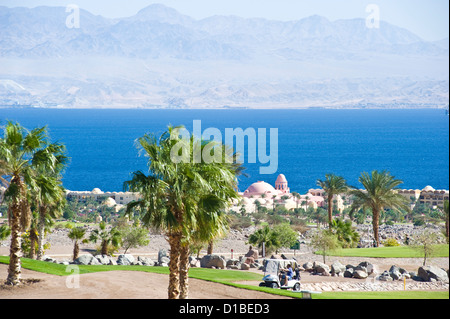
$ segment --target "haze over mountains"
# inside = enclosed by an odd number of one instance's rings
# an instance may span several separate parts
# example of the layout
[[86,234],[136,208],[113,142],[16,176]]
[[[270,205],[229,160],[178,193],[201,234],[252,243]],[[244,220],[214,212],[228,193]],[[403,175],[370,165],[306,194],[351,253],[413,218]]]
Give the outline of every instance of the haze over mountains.
[[112,19],[95,16],[84,10],[80,10],[80,28],[70,28],[65,24],[69,14],[64,7],[9,8],[0,6],[0,105],[14,106],[69,107],[75,108],[106,107],[140,108],[145,107],[197,108],[246,107],[254,108],[357,107],[444,107],[448,105],[449,93],[449,50],[448,39],[429,43],[406,30],[381,21],[380,28],[368,28],[364,19],[330,21],[322,16],[313,16],[296,21],[285,22],[262,19],[246,19],[233,16],[215,16],[200,20],[195,20],[163,5],[150,5],[131,17]]

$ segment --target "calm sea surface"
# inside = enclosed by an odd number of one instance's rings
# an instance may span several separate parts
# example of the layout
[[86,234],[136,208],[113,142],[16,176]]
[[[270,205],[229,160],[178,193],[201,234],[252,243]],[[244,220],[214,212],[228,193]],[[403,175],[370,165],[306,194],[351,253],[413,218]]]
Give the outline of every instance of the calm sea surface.
[[4,125],[7,120],[16,121],[29,129],[47,124],[52,141],[60,141],[66,145],[71,162],[64,175],[64,186],[71,190],[91,190],[96,187],[106,191],[121,191],[123,182],[129,178],[131,172],[140,169],[145,170],[146,160],[138,154],[134,140],[148,132],[161,133],[169,125],[185,125],[191,133],[194,120],[201,120],[202,130],[211,127],[218,128],[225,136],[225,128],[266,128],[268,133],[270,128],[278,128],[278,172],[271,175],[259,175],[259,168],[267,164],[249,164],[246,158],[244,165],[249,177],[240,178],[240,191],[244,190],[252,183],[261,179],[273,185],[278,173],[286,174],[291,190],[304,193],[310,188],[315,188],[316,180],[328,173],[334,173],[345,177],[351,185],[360,186],[357,181],[361,171],[388,170],[396,177],[404,181],[403,188],[423,188],[428,184],[437,189],[449,189],[449,119],[443,110],[207,110],[67,110],[45,109],[0,109],[0,126]]

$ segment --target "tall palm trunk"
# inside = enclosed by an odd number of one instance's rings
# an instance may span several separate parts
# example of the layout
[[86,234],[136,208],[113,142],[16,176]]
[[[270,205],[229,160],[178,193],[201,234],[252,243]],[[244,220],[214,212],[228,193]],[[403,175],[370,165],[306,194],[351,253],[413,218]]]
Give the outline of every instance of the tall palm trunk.
[[190,252],[189,246],[186,242],[186,244],[182,245],[180,253],[180,271],[179,275],[180,281],[180,294],[179,298],[182,299],[188,299],[189,279],[188,274],[190,266],[189,260],[189,256]]
[[330,231],[332,227],[332,199],[333,197],[329,195],[328,196],[328,217],[329,227]]
[[181,238],[182,236],[180,232],[173,232],[169,234],[168,239],[170,247],[170,255],[169,268],[170,272],[169,276],[168,299],[179,299],[180,295],[180,282],[179,278],[180,260],[180,254]]
[[45,221],[46,207],[42,205],[39,209],[38,233],[38,245],[37,256],[37,260],[42,260],[43,255],[44,251],[44,235]]
[[36,254],[36,243],[38,240],[37,231],[34,227],[32,228],[31,228],[29,233],[30,245],[30,250],[28,258],[33,259],[35,258]]
[[10,213],[11,215],[11,225],[10,223],[11,231],[10,256],[8,272],[7,283],[9,285],[19,285],[20,281],[21,267],[20,255],[21,241],[20,213],[21,210],[18,202],[12,205]]
[[15,176],[11,179],[11,184],[16,184],[18,189],[18,194],[11,204],[9,211],[9,220],[11,231],[10,256],[7,279],[5,284],[15,286],[20,284],[21,268],[21,239],[23,228],[23,222],[26,218],[26,206],[24,192],[25,194],[25,186],[19,177]]
[[73,253],[73,261],[74,261],[78,258],[79,252],[79,247],[78,240],[75,240],[74,248]]
[[212,239],[211,242],[210,240],[208,244],[207,253],[208,255],[212,255],[213,253],[214,243]]
[[102,240],[101,249],[101,254],[104,255],[108,255],[108,241],[106,240]]
[[380,214],[378,210],[373,210],[373,220],[372,222],[373,226],[373,230],[374,236],[376,243],[376,247],[379,247],[379,218]]

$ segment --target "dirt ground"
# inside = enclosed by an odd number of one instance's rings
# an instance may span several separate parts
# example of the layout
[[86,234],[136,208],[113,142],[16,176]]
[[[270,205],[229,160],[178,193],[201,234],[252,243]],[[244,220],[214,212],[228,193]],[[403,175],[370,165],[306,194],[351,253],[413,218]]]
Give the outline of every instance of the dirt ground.
[[[80,275],[78,283],[69,276],[55,276],[22,269],[22,280],[40,280],[40,281],[14,288],[0,288],[0,299],[167,299],[168,276],[164,275],[140,272],[118,271],[96,273]],[[189,282],[189,299],[291,299],[275,295],[241,289],[191,278]],[[7,278],[7,265],[0,264],[0,278]]]

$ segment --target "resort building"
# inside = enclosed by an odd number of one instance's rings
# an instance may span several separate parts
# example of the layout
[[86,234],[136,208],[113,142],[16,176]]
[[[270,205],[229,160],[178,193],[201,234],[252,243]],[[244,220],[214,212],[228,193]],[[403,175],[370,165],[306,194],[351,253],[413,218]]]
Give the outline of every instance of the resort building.
[[[296,208],[302,208],[306,210],[310,207],[314,209],[324,206],[326,201],[322,195],[324,190],[316,190],[303,195],[291,193],[287,180],[284,174],[279,174],[275,182],[275,187],[268,183],[263,181],[259,181],[252,184],[242,193],[240,193],[242,199],[234,203],[233,211],[238,211],[243,205],[247,211],[252,212],[256,210],[256,206],[262,206],[271,209],[276,206],[281,206],[289,210],[292,210]],[[339,197],[337,201],[339,210],[343,210],[343,200]]]
[[427,186],[421,190],[411,190],[413,189],[405,190],[399,190],[398,193],[402,195],[411,201],[411,208],[414,208],[415,204],[418,203],[428,205],[435,209],[437,208],[442,209],[444,206],[444,202],[449,200],[449,190],[435,190],[432,186]]
[[422,190],[420,194],[419,201],[422,204],[427,204],[432,207],[435,208],[441,208],[441,210],[444,206],[444,201],[448,201],[449,199],[449,191],[447,190],[436,190],[430,186],[427,186]]
[[95,188],[91,191],[67,191],[66,196],[68,199],[73,198],[80,200],[93,199],[99,203],[103,202],[107,205],[111,207],[118,205],[119,206],[123,206],[139,198],[139,196],[137,193],[127,192],[102,192],[99,188]]

